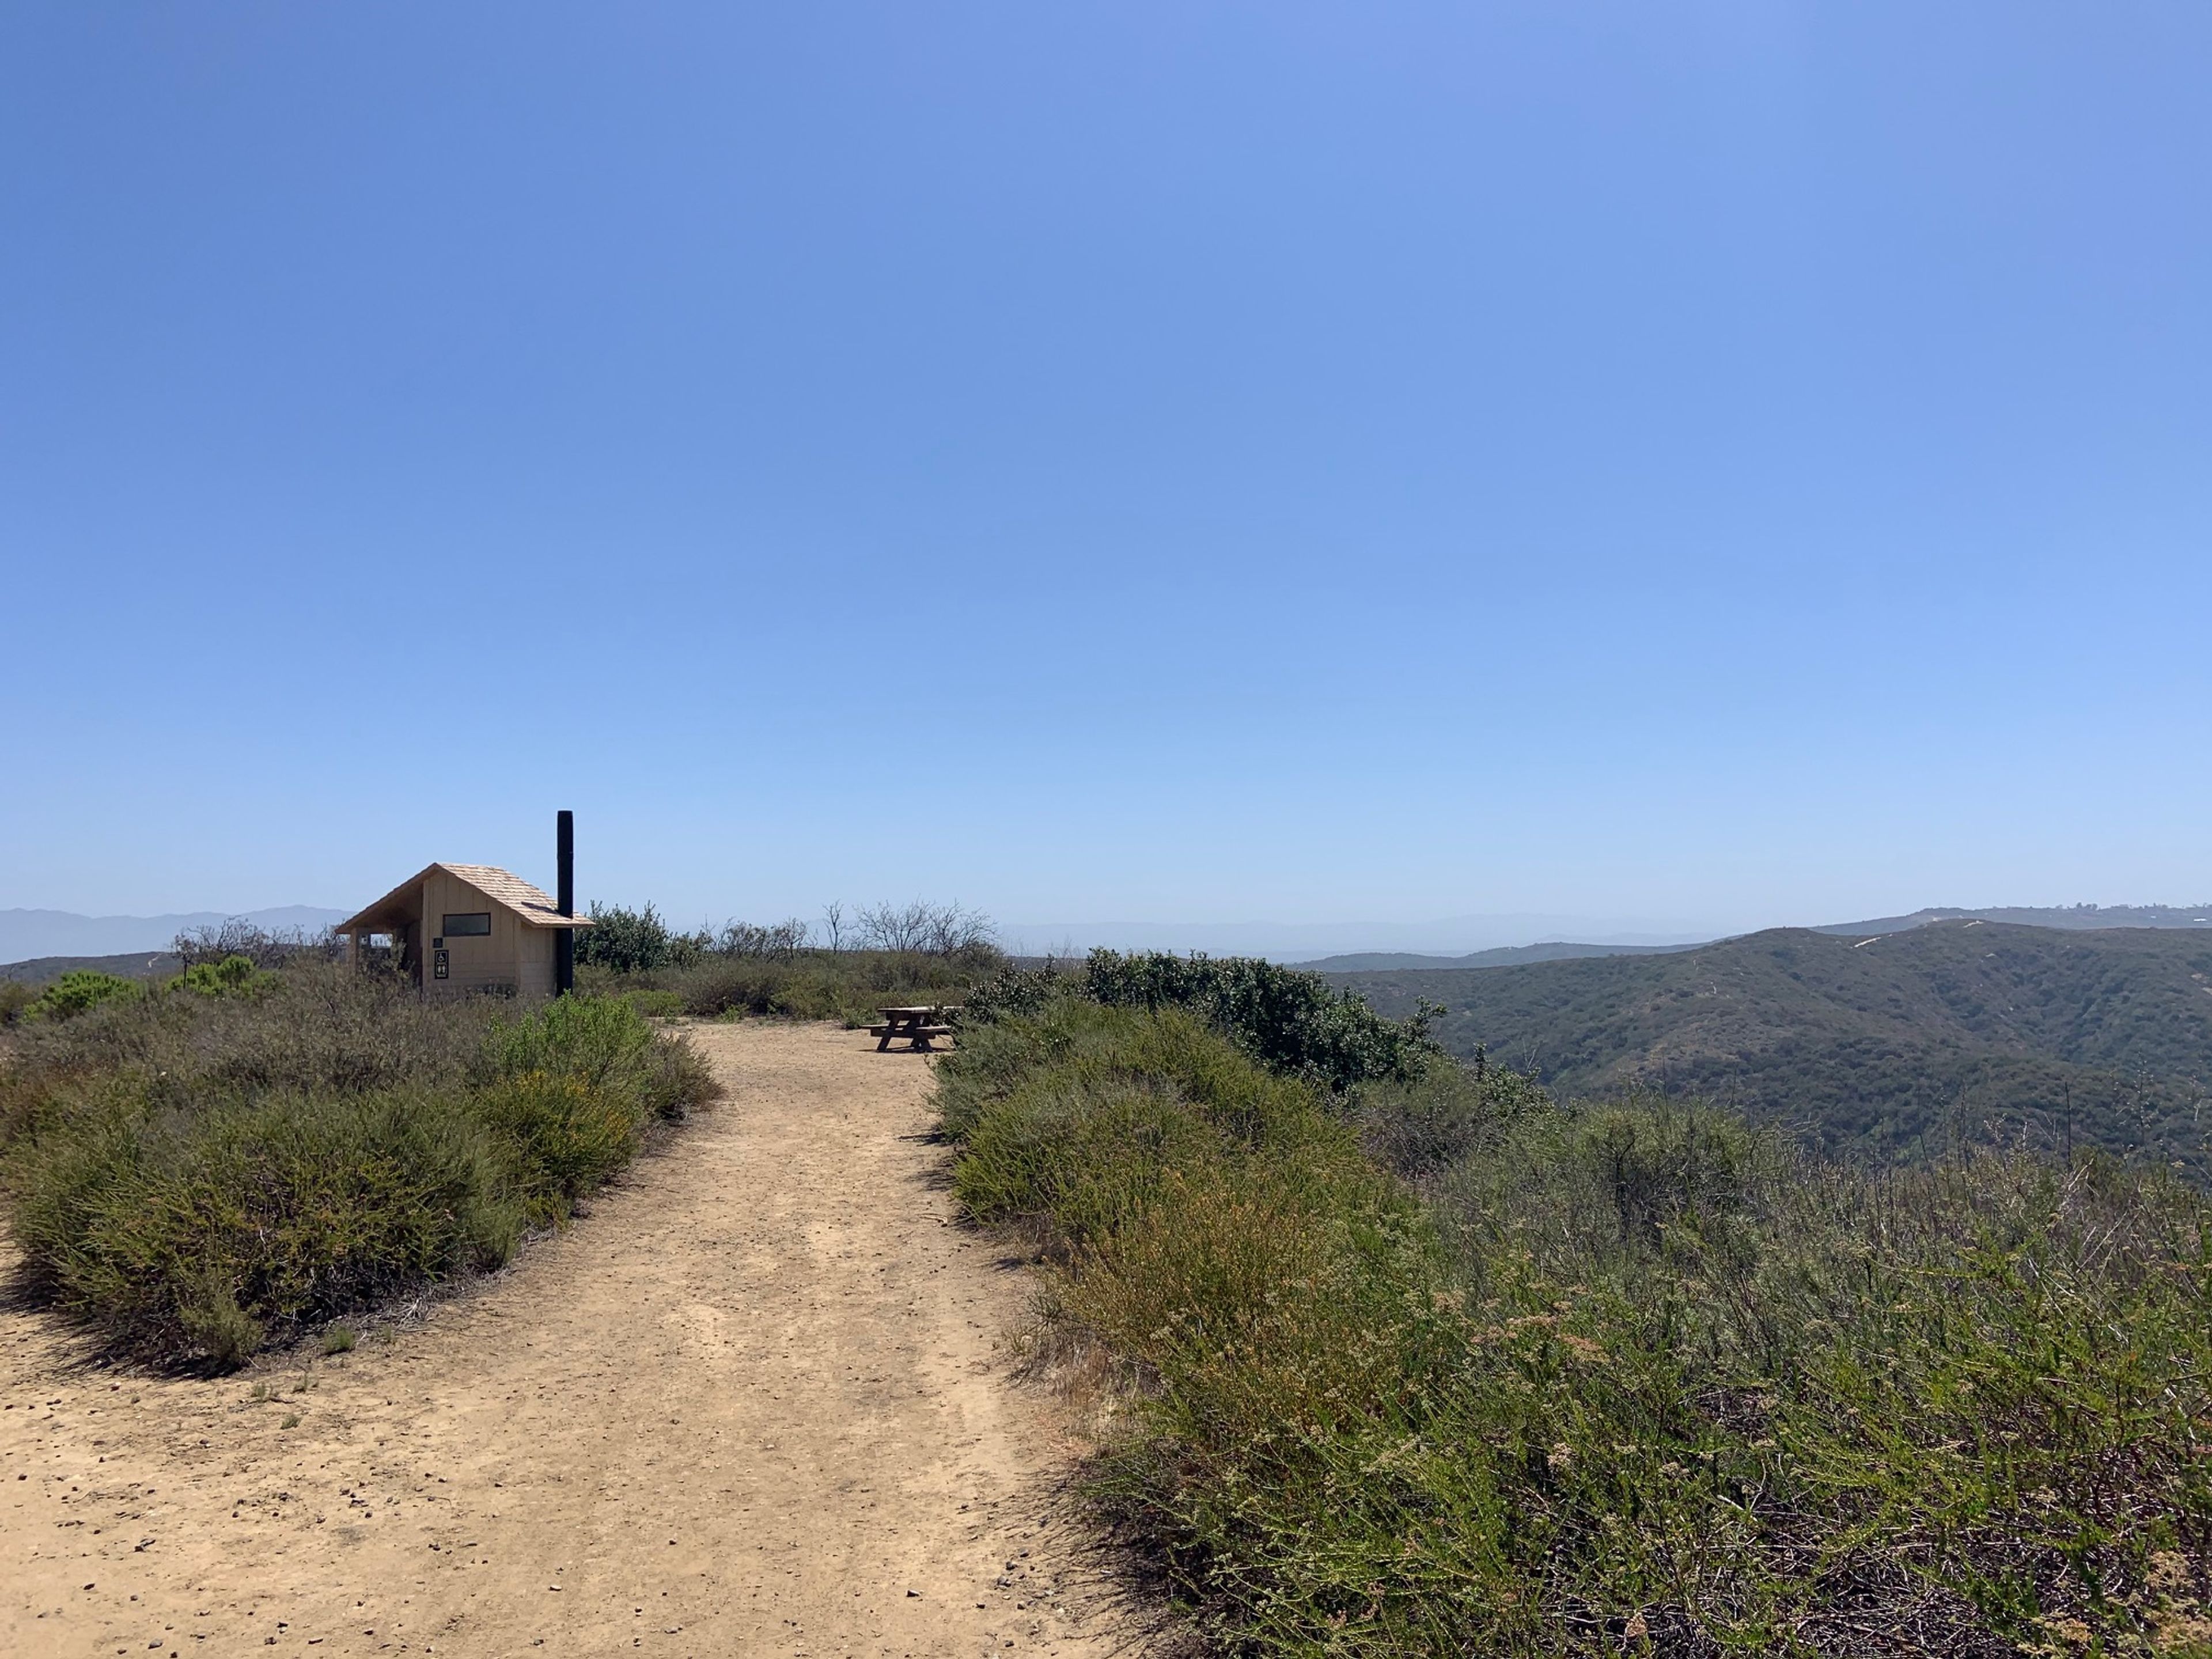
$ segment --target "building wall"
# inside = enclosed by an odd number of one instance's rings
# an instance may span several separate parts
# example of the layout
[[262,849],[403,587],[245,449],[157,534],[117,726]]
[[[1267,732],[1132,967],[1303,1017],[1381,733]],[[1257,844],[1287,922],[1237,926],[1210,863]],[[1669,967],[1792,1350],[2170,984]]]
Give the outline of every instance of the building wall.
[[550,998],[554,990],[556,930],[520,926],[519,994],[525,998]]
[[[421,924],[422,986],[428,997],[456,996],[475,993],[524,994],[527,936],[542,931],[527,927],[514,913],[465,882],[441,871],[433,872],[424,882],[422,921]],[[447,935],[443,923],[447,914],[489,913],[492,931],[485,936]],[[434,977],[435,941],[441,938],[447,954],[448,977],[441,981]],[[545,980],[548,993],[550,977],[549,953]]]

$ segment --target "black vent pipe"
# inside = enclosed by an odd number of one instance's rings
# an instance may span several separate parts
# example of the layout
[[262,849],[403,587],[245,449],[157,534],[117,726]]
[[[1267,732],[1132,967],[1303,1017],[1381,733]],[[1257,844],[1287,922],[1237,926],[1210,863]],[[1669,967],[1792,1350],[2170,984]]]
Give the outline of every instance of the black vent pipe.
[[[560,810],[556,818],[556,907],[561,915],[574,915],[574,813],[569,810]],[[564,995],[573,992],[574,978],[574,930],[563,927],[556,931],[555,994]]]

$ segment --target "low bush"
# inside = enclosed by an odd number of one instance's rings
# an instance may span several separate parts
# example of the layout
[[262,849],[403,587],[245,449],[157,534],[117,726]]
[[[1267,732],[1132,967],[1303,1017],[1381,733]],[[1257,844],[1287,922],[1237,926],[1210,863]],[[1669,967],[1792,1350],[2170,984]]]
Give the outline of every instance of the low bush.
[[[1046,1304],[1061,1327],[1115,1356],[1128,1397],[1092,1474],[1097,1498],[1157,1555],[1224,1650],[1251,1654],[1948,1653],[2208,1653],[2212,1632],[2212,1212],[2160,1172],[2006,1158],[1878,1177],[1809,1158],[1784,1138],[1712,1109],[1651,1099],[1563,1110],[1522,1079],[1429,1066],[1349,1103],[1326,1098],[1304,1064],[1272,1071],[1187,1014],[1059,998],[971,1026],[937,1072],[959,1194],[979,1220],[1020,1225],[1057,1263]],[[1389,1177],[1361,1143],[1418,1177],[1418,1188]]]
[[82,1319],[113,1348],[158,1359],[234,1364],[258,1346],[393,1294],[504,1261],[527,1226],[550,1221],[635,1156],[655,1120],[673,1117],[714,1091],[702,1060],[680,1040],[655,1033],[626,1003],[570,997],[521,1015],[491,1002],[424,1003],[404,986],[320,962],[302,959],[262,980],[253,995],[175,993],[104,1005],[63,1026],[25,1028],[0,1074],[0,1177],[27,1284],[48,1301]]
[[270,988],[276,981],[275,973],[258,968],[250,957],[234,953],[218,961],[191,963],[174,981],[177,988],[204,995],[219,996],[252,995]]
[[631,1007],[618,999],[568,997],[552,1001],[526,1018],[496,1023],[485,1046],[483,1064],[495,1078],[532,1073],[575,1079],[598,1087],[619,1087],[642,1076],[656,1036]]
[[267,1336],[377,1300],[400,1287],[504,1261],[520,1231],[521,1216],[506,1191],[510,1158],[460,1102],[433,1096],[366,1095],[336,1100],[289,1095],[217,1103],[189,1116],[123,1111],[40,1140],[21,1163],[11,1225],[36,1281],[60,1305],[91,1319],[125,1346],[164,1353],[197,1350],[220,1365],[236,1363]]
[[653,1113],[649,1105],[637,1092],[606,1087],[584,1076],[533,1071],[497,1078],[481,1091],[475,1112],[513,1153],[513,1177],[533,1220],[559,1219],[575,1199],[592,1190],[634,1157]]
[[139,997],[146,988],[143,982],[92,969],[76,969],[64,973],[43,988],[24,1010],[25,1018],[56,1021],[70,1019],[109,1001]]
[[1405,1021],[1383,1020],[1355,994],[1334,991],[1319,975],[1257,959],[1151,953],[1125,954],[1094,950],[1083,963],[1000,964],[997,972],[971,986],[956,1019],[964,1030],[981,1030],[997,1021],[1038,1015],[1064,999],[1085,1000],[1108,1006],[1188,1011],[1264,1066],[1305,1078],[1331,1100],[1345,1099],[1373,1085],[1408,1085],[1427,1076],[1443,1056],[1426,1031],[1435,1011],[1425,1006]]
[[672,1119],[681,1116],[688,1104],[713,1097],[715,1086],[705,1062],[686,1042],[653,1032],[632,1005],[618,998],[568,997],[552,1002],[529,1018],[495,1028],[483,1061],[495,1079],[531,1076],[576,1080],[599,1092],[635,1103],[648,1116]]
[[625,1002],[641,1016],[647,1018],[662,1019],[683,1016],[688,1012],[684,996],[675,990],[661,988],[639,988],[606,993]]
[[594,927],[578,933],[579,986],[602,994],[651,1000],[639,1006],[711,1018],[748,1015],[869,1024],[887,1000],[958,1002],[972,984],[994,974],[1006,960],[991,939],[989,919],[959,906],[917,903],[865,907],[849,916],[842,904],[826,907],[817,946],[816,928],[796,918],[767,926],[735,921],[686,933],[672,930],[650,902],[641,910],[593,905]]
[[1262,1064],[1309,1077],[1326,1089],[1340,1092],[1372,1080],[1409,1081],[1443,1052],[1426,1035],[1435,1012],[1425,1006],[1405,1021],[1385,1021],[1354,993],[1336,991],[1318,975],[1255,958],[1214,958],[1158,952],[1125,955],[1097,949],[1087,959],[1084,994],[1108,1006],[1188,1008],[1218,1028]]
[[1364,1146],[1376,1161],[1400,1176],[1417,1182],[1447,1171],[1478,1154],[1493,1150],[1504,1133],[1529,1117],[1551,1113],[1553,1103],[1534,1081],[1525,1074],[1484,1064],[1467,1068],[1443,1058],[1431,1058],[1413,1078],[1382,1081],[1363,1091],[1358,1117]]
[[621,974],[644,973],[693,963],[711,946],[711,937],[703,931],[687,934],[670,929],[650,902],[640,910],[592,902],[588,912],[593,926],[575,931],[575,961],[580,967],[594,967]]
[[945,1129],[963,1143],[956,1189],[970,1212],[985,1220],[1048,1219],[1066,1243],[1077,1246],[1116,1232],[1133,1212],[1154,1201],[1170,1173],[1195,1176],[1231,1157],[1263,1155],[1297,1171],[1357,1170],[1371,1188],[1372,1174],[1357,1157],[1355,1137],[1305,1081],[1267,1073],[1225,1044],[1200,1020],[1182,1011],[1115,1009],[1065,998],[1034,1021],[994,1023],[970,1029],[957,1053],[940,1062],[939,1102]]
[[[337,963],[299,957],[253,996],[152,994],[113,1000],[84,1018],[26,1024],[13,1034],[0,1077],[28,1081],[77,1072],[120,1071],[145,1078],[160,1104],[189,1111],[198,1100],[226,1094],[281,1091],[353,1093],[435,1086],[465,1079],[503,1010],[490,999],[427,1002],[398,975],[356,973]],[[7,1125],[0,1121],[0,1146],[6,1144]]]
[[835,1020],[855,1026],[873,1022],[880,1006],[890,1001],[960,1001],[973,981],[990,972],[999,961],[994,952],[954,957],[849,950],[838,951],[804,951],[788,955],[747,956],[708,952],[685,964],[646,972],[617,974],[601,969],[579,970],[579,987],[602,995],[629,998],[656,1011],[679,1012],[706,1018],[750,1016]]

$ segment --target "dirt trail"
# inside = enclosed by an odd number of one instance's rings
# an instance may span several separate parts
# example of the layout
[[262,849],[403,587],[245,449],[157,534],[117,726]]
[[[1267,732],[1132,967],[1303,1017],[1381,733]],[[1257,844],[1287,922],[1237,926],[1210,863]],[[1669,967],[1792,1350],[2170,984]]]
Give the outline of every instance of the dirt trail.
[[732,1092],[563,1235],[535,1246],[508,1273],[385,1342],[219,1381],[163,1380],[82,1367],[40,1315],[0,1313],[0,1650],[6,1656],[302,1654],[915,1656],[1114,1653],[1103,1595],[1086,1589],[1079,1528],[1047,1518],[1060,1455],[1046,1406],[1010,1384],[997,1340],[1019,1316],[1026,1277],[950,1222],[941,1150],[926,1143],[927,1063],[828,1028],[748,1024],[694,1030]]

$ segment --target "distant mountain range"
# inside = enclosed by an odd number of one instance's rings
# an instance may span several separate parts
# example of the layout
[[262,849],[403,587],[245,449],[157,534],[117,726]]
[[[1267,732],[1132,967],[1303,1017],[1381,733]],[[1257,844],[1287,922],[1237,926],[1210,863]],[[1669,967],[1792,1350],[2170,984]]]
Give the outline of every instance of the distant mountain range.
[[1476,948],[1518,947],[1534,939],[1579,939],[1609,945],[1645,945],[1702,942],[1713,937],[1712,928],[1661,920],[1525,913],[1456,916],[1427,922],[1011,922],[999,928],[1007,950],[1020,956],[1083,954],[1093,947],[1264,957],[1280,962],[1304,962],[1345,952],[1460,953]]
[[1917,1157],[1962,1138],[2021,1138],[2048,1150],[2073,1140],[2176,1162],[2212,1179],[2212,923],[2188,921],[2032,927],[1924,912],[1893,928],[1778,929],[1678,951],[1330,975],[1391,1017],[1406,1015],[1423,1000],[1445,1006],[1437,1032],[1451,1051],[1532,1070],[1557,1093],[1591,1097],[1640,1089],[1706,1097],[1803,1127],[1831,1148],[1880,1158]]
[[2212,927],[2212,903],[2189,906],[2103,906],[2083,904],[2068,907],[2000,907],[1980,908],[1929,908],[1901,916],[1817,927],[1813,931],[1855,936],[1899,932],[1942,921],[1973,919],[2018,926],[2075,930]]
[[[89,916],[55,910],[16,908],[0,911],[0,963],[13,963],[40,957],[112,956],[131,953],[166,951],[178,934],[220,925],[234,913],[205,911],[150,916]],[[288,906],[244,913],[246,921],[272,932],[296,929],[313,934],[346,918],[348,912],[305,906]]]
[[[2072,930],[2119,928],[2212,928],[2212,906],[2100,906],[2085,904],[2069,907],[2002,907],[1984,909],[1929,907],[1906,915],[1816,926],[1808,931],[1854,937],[1902,932],[1943,921],[1972,919],[2021,926]],[[1534,962],[1610,956],[1680,952],[1717,942],[1707,939],[1678,944],[1645,944],[1553,942],[1479,951],[1462,955],[1431,955],[1408,952],[1367,951],[1305,959],[1296,965],[1330,973],[1407,971],[1507,966]]]

